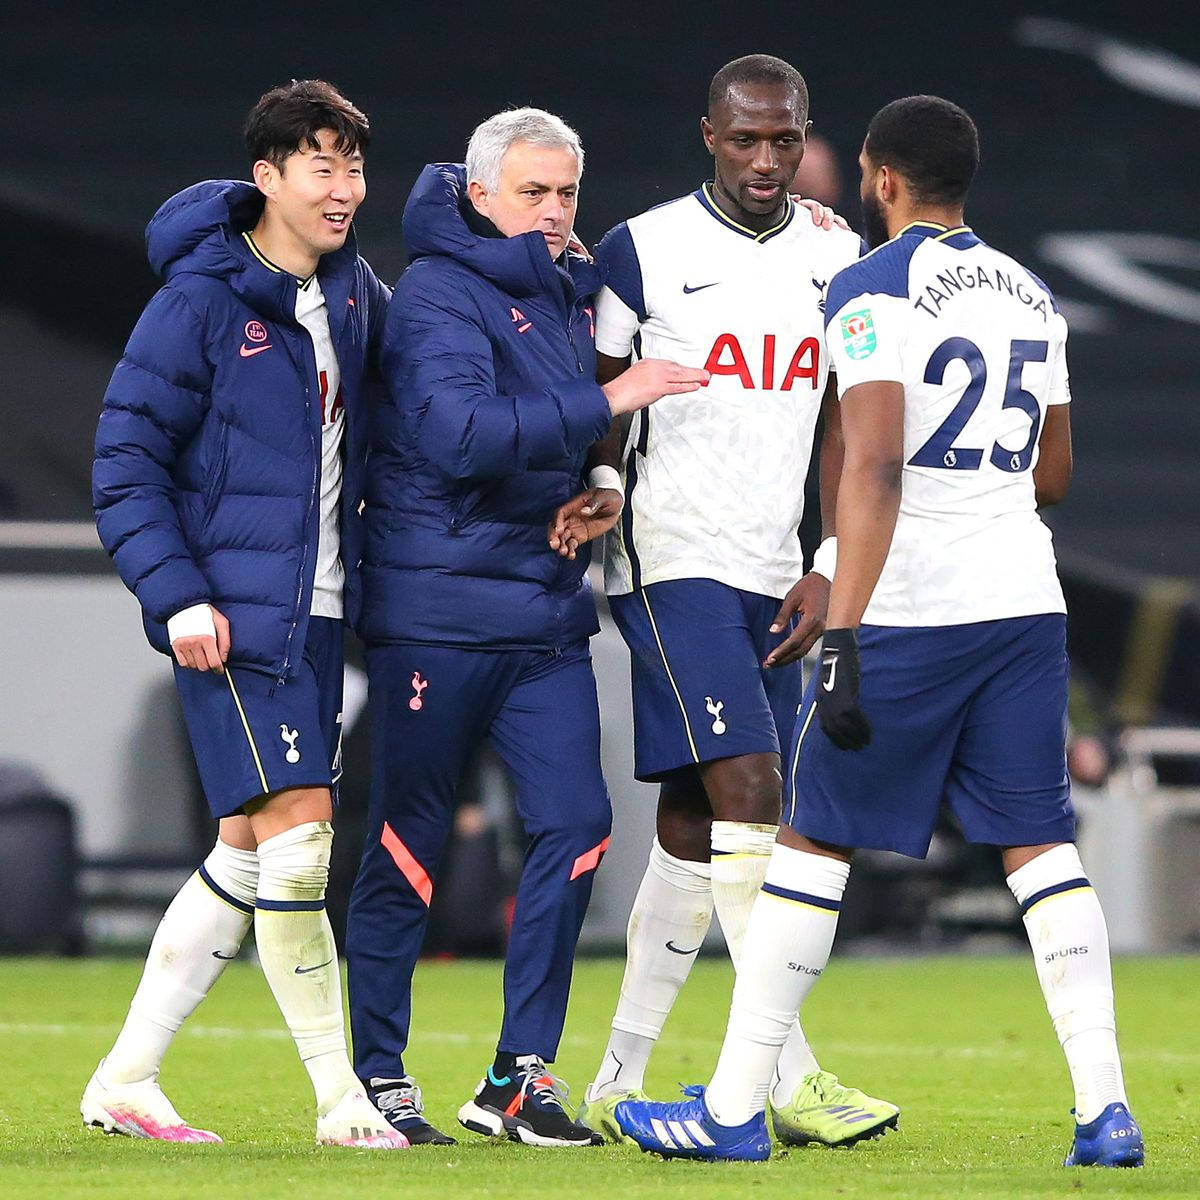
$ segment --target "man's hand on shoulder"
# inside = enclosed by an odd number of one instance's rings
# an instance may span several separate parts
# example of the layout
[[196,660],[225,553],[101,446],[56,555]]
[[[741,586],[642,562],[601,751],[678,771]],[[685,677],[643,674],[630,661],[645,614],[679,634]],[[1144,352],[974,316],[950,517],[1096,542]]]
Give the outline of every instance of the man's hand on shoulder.
[[788,665],[801,659],[815,643],[824,630],[830,592],[830,581],[822,574],[812,571],[800,579],[787,593],[771,627],[773,633],[782,633],[793,618],[797,618],[796,628],[764,659],[763,667],[768,669]]
[[220,674],[224,674],[224,664],[228,659],[231,643],[229,621],[214,607],[207,604],[197,604],[176,614],[167,621],[168,638],[175,658],[181,667],[203,671],[212,670]]
[[705,369],[690,368],[669,360],[657,359],[644,359],[634,364],[614,379],[602,386],[614,416],[635,412],[666,396],[694,392],[709,382],[710,374]]
[[837,227],[844,230],[850,230],[849,224],[830,207],[824,205],[815,199],[803,198],[797,195],[791,196],[795,203],[807,209],[814,225],[827,231]]
[[606,533],[616,524],[623,507],[623,497],[620,491],[605,487],[594,487],[574,497],[558,508],[548,527],[548,539],[551,549],[569,560],[575,560],[578,547]]

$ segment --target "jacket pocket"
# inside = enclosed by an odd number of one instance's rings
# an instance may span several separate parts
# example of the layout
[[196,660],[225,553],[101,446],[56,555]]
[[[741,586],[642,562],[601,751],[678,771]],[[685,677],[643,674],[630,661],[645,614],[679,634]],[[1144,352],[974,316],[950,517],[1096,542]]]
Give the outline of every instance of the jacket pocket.
[[222,494],[228,471],[228,454],[229,426],[226,420],[218,415],[219,430],[217,440],[217,448],[210,471],[210,477],[206,485],[204,496],[203,520],[206,525],[212,519]]

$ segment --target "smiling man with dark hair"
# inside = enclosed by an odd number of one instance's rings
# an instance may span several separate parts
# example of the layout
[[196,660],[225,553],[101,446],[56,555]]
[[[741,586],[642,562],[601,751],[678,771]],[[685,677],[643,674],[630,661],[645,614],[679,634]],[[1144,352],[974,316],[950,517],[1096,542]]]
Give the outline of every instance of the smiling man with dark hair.
[[343,622],[357,610],[360,517],[366,442],[366,387],[381,333],[388,292],[357,253],[351,223],[366,194],[362,153],[370,135],[366,117],[326,82],[295,81],[265,94],[245,123],[254,182],[209,181],[191,187],[163,204],[146,231],[151,264],[165,281],[140,318],[108,388],[97,434],[92,488],[99,535],[140,604],[151,644],[173,657],[176,683],[209,807],[221,825],[213,851],[172,901],[155,935],[142,979],[118,1039],[87,1085],[80,1107],[85,1123],[110,1132],[177,1143],[222,1140],[183,1121],[157,1083],[159,1066],[174,1035],[236,953],[253,922],[258,956],[314,1087],[320,1144],[384,1149],[408,1145],[369,1102],[348,1062],[337,957],[325,905],[340,754]]

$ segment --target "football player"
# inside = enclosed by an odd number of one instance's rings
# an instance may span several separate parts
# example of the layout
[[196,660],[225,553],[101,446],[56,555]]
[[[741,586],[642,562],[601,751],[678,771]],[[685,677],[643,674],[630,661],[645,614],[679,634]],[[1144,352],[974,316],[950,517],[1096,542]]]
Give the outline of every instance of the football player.
[[[859,238],[844,227],[824,228],[788,195],[810,128],[807,84],[797,70],[778,58],[756,54],[726,64],[712,80],[701,134],[715,164],[710,183],[613,228],[596,249],[607,283],[597,300],[596,337],[601,379],[619,376],[637,356],[672,358],[708,370],[710,383],[700,394],[666,400],[634,417],[621,454],[625,506],[606,543],[606,589],[612,614],[632,654],[636,776],[660,783],[656,836],[629,922],[627,967],[606,1053],[585,1098],[584,1120],[615,1137],[612,1109],[623,1097],[641,1095],[646,1062],[716,912],[735,964],[776,836],[781,796],[780,755],[802,694],[799,659],[821,633],[835,548],[832,536],[819,551],[817,571],[804,577],[799,530],[817,419],[826,412],[820,472],[830,513],[839,460],[837,414],[821,332],[827,282],[860,254]],[[896,1124],[898,1110],[821,1071],[797,1023],[789,1036],[770,1095],[776,1130],[784,1142],[846,1144]],[[563,516],[559,542],[570,539],[575,510]],[[849,1124],[843,1116],[850,1109],[870,1115]]]

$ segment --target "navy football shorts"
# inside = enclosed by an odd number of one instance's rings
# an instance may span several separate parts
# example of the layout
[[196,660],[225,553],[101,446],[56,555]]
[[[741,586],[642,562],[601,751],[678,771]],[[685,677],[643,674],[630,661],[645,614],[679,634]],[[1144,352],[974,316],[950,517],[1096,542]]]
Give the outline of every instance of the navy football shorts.
[[863,625],[859,631],[862,667],[861,704],[873,728],[871,744],[861,751],[840,751],[825,736],[815,710],[816,672],[804,694],[785,772],[783,819],[805,837],[846,847],[892,850],[920,859],[926,855],[941,804],[948,803],[969,842],[1016,847],[1074,840],[1074,826],[1065,756],[1068,668],[1065,615],[1051,614],[951,626],[906,628]]
[[224,675],[175,666],[175,680],[201,780],[213,816],[218,818],[239,813],[245,803],[265,794],[296,787],[335,787],[341,771],[340,748],[344,665],[342,621],[311,616],[302,658],[297,675],[281,684],[273,677],[247,668],[227,666]]
[[760,663],[791,631],[773,634],[768,631],[782,601],[706,579],[682,579],[651,584],[628,594],[608,597],[612,615],[631,652],[636,777],[644,781],[656,781],[682,767],[751,753],[778,752],[790,735],[802,689],[800,663],[764,671]]

